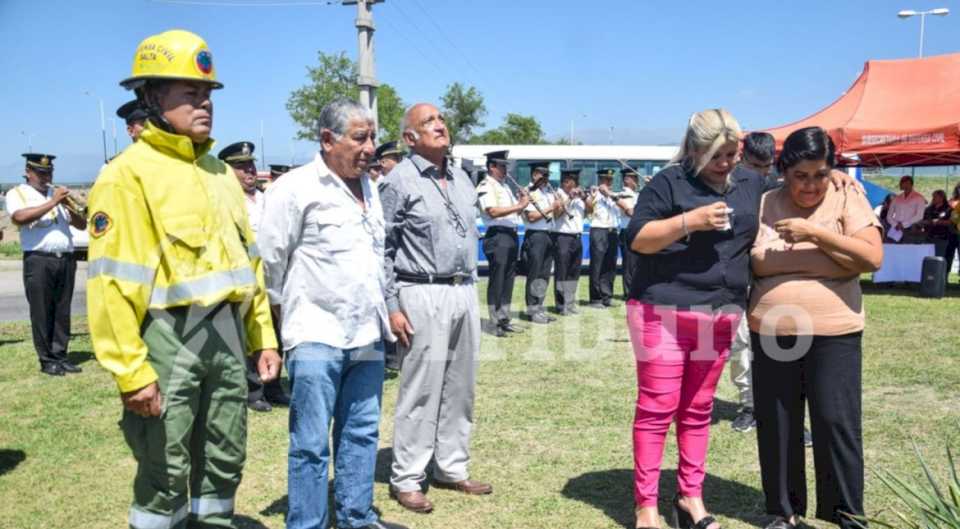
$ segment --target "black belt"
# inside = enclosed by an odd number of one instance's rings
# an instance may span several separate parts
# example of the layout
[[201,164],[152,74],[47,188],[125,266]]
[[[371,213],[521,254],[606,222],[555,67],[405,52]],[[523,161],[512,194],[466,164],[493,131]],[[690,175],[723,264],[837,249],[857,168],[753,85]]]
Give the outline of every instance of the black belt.
[[591,227],[591,230],[595,230],[612,231],[616,231],[620,228],[612,227]]
[[72,252],[54,252],[32,251],[24,251],[23,254],[25,258],[31,256],[38,256],[52,258],[64,258],[72,256]]
[[513,234],[517,234],[517,230],[518,229],[504,226],[492,226],[486,229],[486,233],[491,234],[491,233],[502,232]]
[[444,277],[432,276],[410,275],[401,273],[397,273],[397,279],[400,281],[421,284],[432,284],[455,285],[459,285],[465,282],[470,277],[461,275]]

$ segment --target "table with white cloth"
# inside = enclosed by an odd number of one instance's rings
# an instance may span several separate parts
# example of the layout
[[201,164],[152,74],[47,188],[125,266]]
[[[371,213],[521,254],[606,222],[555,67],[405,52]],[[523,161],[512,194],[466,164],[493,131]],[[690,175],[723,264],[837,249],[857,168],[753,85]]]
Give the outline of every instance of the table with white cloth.
[[935,256],[935,246],[931,244],[883,244],[884,253],[881,267],[873,276],[873,283],[894,282],[921,282],[923,261],[926,256]]

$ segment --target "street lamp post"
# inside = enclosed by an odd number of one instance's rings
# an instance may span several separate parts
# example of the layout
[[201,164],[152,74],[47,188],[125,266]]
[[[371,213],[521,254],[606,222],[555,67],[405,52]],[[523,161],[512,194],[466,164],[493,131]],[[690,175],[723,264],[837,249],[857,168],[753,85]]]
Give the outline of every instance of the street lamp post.
[[104,106],[103,99],[99,97],[94,93],[90,91],[85,91],[84,94],[97,98],[99,104],[99,108],[101,128],[102,143],[104,164],[109,160],[107,153],[107,136],[105,126]]
[[902,10],[896,15],[903,20],[909,18],[916,16],[920,16],[920,33],[919,56],[921,59],[923,56],[924,36],[925,28],[925,17],[928,15],[945,16],[949,14],[949,8],[938,8],[926,11]]
[[25,131],[21,131],[21,135],[25,136],[27,140],[27,153],[31,153],[33,152],[32,145],[32,140],[36,133],[29,133]]
[[[575,119],[571,119],[570,124],[570,145],[574,145],[575,143]],[[581,118],[585,118],[589,117],[585,114],[582,114],[578,116]]]

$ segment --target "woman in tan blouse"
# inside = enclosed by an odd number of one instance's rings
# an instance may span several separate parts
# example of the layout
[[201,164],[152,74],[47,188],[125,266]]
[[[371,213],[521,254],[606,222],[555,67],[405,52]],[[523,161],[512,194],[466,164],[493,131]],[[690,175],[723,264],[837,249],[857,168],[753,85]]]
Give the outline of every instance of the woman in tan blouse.
[[863,194],[851,187],[837,189],[829,183],[835,156],[834,143],[819,126],[797,130],[786,139],[777,165],[785,185],[765,195],[761,204],[759,233],[751,251],[751,264],[755,278],[748,314],[754,353],[753,376],[760,461],[767,512],[776,516],[767,529],[789,529],[799,526],[799,518],[806,515],[806,486],[803,438],[805,401],[809,401],[817,488],[817,517],[847,528],[860,527],[841,513],[863,514],[863,456],[861,426],[861,345],[865,319],[858,275],[877,270],[883,258],[880,225]]

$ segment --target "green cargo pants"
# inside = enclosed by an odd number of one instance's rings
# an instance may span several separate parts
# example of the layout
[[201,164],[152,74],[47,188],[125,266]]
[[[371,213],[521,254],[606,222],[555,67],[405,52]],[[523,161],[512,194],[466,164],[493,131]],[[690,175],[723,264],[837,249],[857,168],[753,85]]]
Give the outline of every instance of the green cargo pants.
[[232,527],[235,492],[239,484],[245,459],[246,422],[245,335],[238,305],[223,303],[215,307],[187,307],[150,312],[143,325],[142,336],[149,349],[148,360],[157,373],[159,389],[163,398],[162,415],[145,419],[125,409],[120,426],[138,464],[134,485],[134,500],[129,513],[129,526],[134,529],[211,528]]

